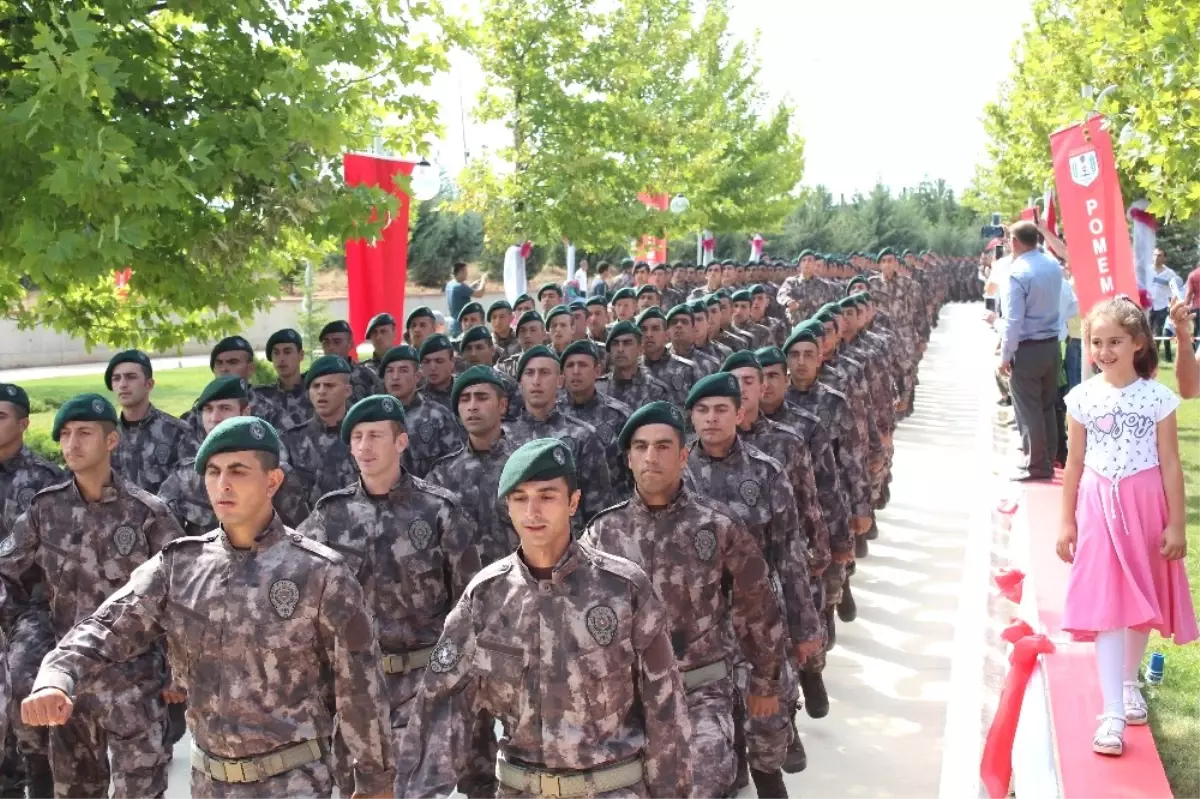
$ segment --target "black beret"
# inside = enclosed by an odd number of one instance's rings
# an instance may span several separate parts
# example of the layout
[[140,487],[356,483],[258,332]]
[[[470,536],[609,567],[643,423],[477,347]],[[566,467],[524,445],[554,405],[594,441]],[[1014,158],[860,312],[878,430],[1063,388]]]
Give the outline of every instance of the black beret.
[[513,302],[513,309],[515,310],[516,307],[524,302],[534,302],[534,298],[530,295],[526,293],[522,293],[515,298]]
[[476,313],[484,317],[485,312],[481,302],[473,301],[464,305],[460,310],[456,318],[460,323],[466,314]]
[[255,354],[253,348],[246,339],[241,336],[231,336],[220,340],[214,347],[210,356],[210,370],[214,368],[217,356],[228,352],[246,352],[250,357],[252,361]]
[[627,299],[636,300],[637,295],[632,287],[625,287],[618,290],[613,294],[612,301],[614,304],[621,300]]
[[721,367],[720,371],[732,373],[735,369],[744,368],[753,368],[761,373],[762,369],[754,353],[749,350],[741,350],[732,353],[726,358]]
[[607,307],[608,301],[604,296],[597,295],[593,295],[586,300],[585,307],[597,305],[604,307]]
[[347,413],[342,421],[340,436],[344,444],[349,444],[353,428],[360,423],[383,421],[394,421],[403,426],[405,422],[405,414],[402,403],[397,399],[389,395],[382,394],[369,396],[354,404]]
[[690,411],[699,400],[711,397],[725,397],[733,399],[736,405],[740,405],[741,391],[738,381],[731,373],[721,371],[704,377],[697,381],[690,391],[686,399],[685,408]]
[[382,357],[378,368],[379,374],[382,378],[388,365],[394,362],[401,361],[410,361],[419,365],[420,359],[418,351],[410,345],[404,344],[390,348]]
[[545,323],[548,328],[552,318],[563,315],[570,316],[571,312],[569,307],[565,305],[555,305],[547,313],[545,319]]
[[689,304],[685,303],[674,306],[669,310],[665,317],[666,322],[670,324],[676,316],[687,316],[690,320],[693,316],[693,311]]
[[651,306],[640,313],[636,318],[636,323],[639,328],[648,320],[653,319],[657,319],[665,322],[665,317],[661,309],[657,306]]
[[820,322],[810,318],[794,327],[783,348],[784,354],[796,344],[803,342],[819,344],[825,333],[823,326]]
[[486,316],[486,320],[490,321],[492,316],[496,311],[503,310],[512,311],[513,309],[512,305],[506,300],[501,299],[490,304],[487,309]]
[[538,289],[537,298],[540,300],[543,294],[549,292],[554,292],[562,296],[562,288],[556,283],[545,283]]
[[245,380],[235,375],[227,375],[214,379],[208,383],[196,401],[195,408],[202,409],[207,404],[214,401],[227,399],[248,400],[249,396],[249,387]]
[[520,328],[526,324],[534,322],[545,324],[540,314],[535,310],[530,310],[522,313],[517,322],[516,329],[519,333]]
[[415,319],[423,317],[428,318],[436,324],[436,317],[432,309],[425,305],[415,308],[407,317],[405,327],[406,331],[410,327]]
[[751,303],[753,298],[751,292],[748,290],[743,289],[734,292],[730,298],[733,303],[742,302]]
[[619,448],[623,451],[628,449],[634,432],[639,428],[646,425],[659,424],[668,425],[681,433],[685,431],[684,418],[679,409],[669,402],[661,401],[654,401],[640,407],[632,413],[620,431],[617,441]]
[[581,339],[571,342],[563,351],[561,357],[561,363],[565,365],[568,358],[574,355],[585,355],[594,359],[595,361],[600,362],[602,358],[595,343],[587,339]]
[[208,461],[212,455],[228,452],[247,451],[264,451],[278,456],[280,452],[280,444],[277,432],[273,426],[264,420],[251,416],[239,416],[227,419],[219,423],[205,438],[196,455],[194,466],[197,473],[203,475]]
[[[136,363],[142,367],[148,379],[153,376],[152,364],[147,354],[137,349],[130,349],[115,354],[109,361],[104,374],[105,385],[108,390],[112,391],[112,373],[116,366],[123,363]],[[210,369],[212,362],[210,359]]]
[[318,337],[319,341],[324,339],[328,335],[333,334],[344,333],[353,336],[349,323],[344,320],[335,320],[327,324],[322,328]]
[[470,344],[479,341],[486,341],[492,345],[492,338],[490,330],[486,327],[481,325],[477,325],[464,332],[460,340],[460,348],[464,350]]
[[331,354],[322,356],[313,361],[304,377],[306,389],[311,386],[312,382],[320,377],[336,374],[351,374],[352,370],[350,363],[340,356]]
[[522,445],[509,457],[501,473],[497,494],[502,499],[525,482],[550,480],[565,476],[572,485],[576,472],[575,461],[570,447],[558,438],[543,438],[533,440]]
[[23,409],[28,414],[30,410],[30,405],[27,393],[22,387],[9,383],[0,383],[0,401],[11,403]]
[[365,335],[369,337],[376,327],[386,325],[391,325],[395,328],[395,318],[389,313],[383,312],[376,315],[370,319],[367,326]]
[[506,387],[501,377],[492,367],[485,365],[475,365],[465,370],[455,378],[451,392],[451,406],[457,416],[459,399],[463,390],[471,386],[484,383],[496,386],[501,396],[505,395]]
[[516,378],[519,380],[528,363],[535,358],[548,358],[553,360],[557,365],[559,362],[559,358],[550,347],[543,345],[537,345],[525,351],[519,358],[515,374]]
[[422,361],[427,357],[432,354],[443,351],[454,351],[453,345],[448,337],[443,334],[434,334],[425,339],[420,348],[419,352],[419,356]]
[[282,344],[292,344],[296,346],[298,350],[303,350],[303,341],[300,333],[294,329],[290,328],[286,328],[274,332],[268,339],[266,345],[266,353],[268,360],[272,357],[274,346]]
[[764,368],[768,366],[777,365],[781,365],[786,366],[786,357],[780,348],[772,346],[766,346],[755,351],[755,357],[760,366]]
[[636,298],[639,298],[644,295],[651,293],[658,294],[659,292],[656,286],[650,284],[646,284],[636,289]]
[[621,336],[628,335],[633,335],[640,341],[642,337],[640,329],[631,321],[626,320],[616,323],[608,332],[605,343],[606,349],[611,347],[615,339]]
[[108,422],[117,425],[117,413],[111,402],[98,394],[92,393],[86,393],[74,396],[62,404],[55,415],[52,426],[51,436],[55,443],[59,441],[62,428],[67,423],[75,421],[96,422]]

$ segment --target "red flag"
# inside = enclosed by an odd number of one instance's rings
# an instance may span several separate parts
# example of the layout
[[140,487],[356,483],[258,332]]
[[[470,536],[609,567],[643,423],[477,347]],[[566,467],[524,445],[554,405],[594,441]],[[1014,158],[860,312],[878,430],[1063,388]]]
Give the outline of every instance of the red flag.
[[1036,205],[1023,209],[1020,214],[1020,219],[1026,221],[1031,221],[1036,223],[1038,220],[1038,209]]
[[1045,226],[1050,232],[1058,234],[1057,223],[1057,213],[1055,205],[1055,194],[1053,188],[1048,188],[1044,198],[1045,213],[1044,211]]
[[[644,260],[652,266],[659,263],[666,263],[668,242],[666,238],[661,239],[651,235],[643,235],[635,251],[635,259]],[[668,210],[671,197],[669,194],[660,194],[638,193],[638,200],[648,207],[663,211]]]
[[365,337],[365,329],[371,317],[382,312],[390,312],[403,324],[409,226],[410,198],[393,182],[396,174],[411,175],[415,163],[361,154],[345,154],[344,159],[345,182],[349,185],[365,185],[382,187],[399,198],[399,209],[374,245],[369,245],[364,238],[346,242],[346,256],[350,325],[355,337]]
[[1120,294],[1136,299],[1138,290],[1126,217],[1113,155],[1111,137],[1102,127],[1103,117],[1095,116],[1082,125],[1075,125],[1053,133],[1050,137],[1056,186],[1070,263],[1081,314],[1086,316],[1096,303]]

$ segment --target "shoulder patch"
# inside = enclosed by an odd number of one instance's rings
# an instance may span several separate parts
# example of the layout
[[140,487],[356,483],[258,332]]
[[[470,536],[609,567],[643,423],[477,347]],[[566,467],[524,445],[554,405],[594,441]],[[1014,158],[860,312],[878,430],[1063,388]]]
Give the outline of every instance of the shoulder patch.
[[588,558],[600,568],[606,571],[617,575],[630,582],[639,586],[650,587],[649,577],[638,565],[624,558],[596,549],[585,544],[576,544],[580,547],[582,556]]
[[286,528],[286,535],[296,547],[303,549],[326,561],[339,565],[345,562],[343,556],[331,548],[306,537],[296,532],[290,528]]
[[31,503],[31,508],[34,501],[42,495],[55,493],[63,490],[71,486],[73,482],[73,477],[68,476],[66,479],[46,486],[37,491]]
[[465,590],[464,595],[471,594],[483,584],[509,573],[513,567],[512,559],[517,557],[514,553],[492,563],[480,570],[472,579]]
[[346,487],[327,492],[318,499],[315,505],[318,508],[326,504],[337,501],[340,499],[352,496],[357,492],[357,485],[351,485]]
[[457,506],[462,502],[456,493],[440,485],[426,481],[427,480],[410,475],[416,487],[420,490],[424,491],[440,498],[452,505]]
[[165,544],[161,551],[166,552],[170,550],[183,548],[187,546],[202,545],[217,540],[221,533],[219,529],[208,532],[199,536],[186,536],[177,538],[170,541]]
[[776,459],[756,447],[752,445],[746,444],[745,449],[748,459],[757,461],[766,464],[773,472],[782,472],[783,468],[782,464]]
[[137,500],[149,508],[153,512],[159,515],[169,515],[169,510],[166,504],[157,496],[148,492],[129,481],[125,481],[124,485],[130,496]]
[[628,498],[622,501],[603,509],[592,516],[587,526],[589,527],[595,524],[598,520],[607,515],[613,514],[627,507],[632,499]]

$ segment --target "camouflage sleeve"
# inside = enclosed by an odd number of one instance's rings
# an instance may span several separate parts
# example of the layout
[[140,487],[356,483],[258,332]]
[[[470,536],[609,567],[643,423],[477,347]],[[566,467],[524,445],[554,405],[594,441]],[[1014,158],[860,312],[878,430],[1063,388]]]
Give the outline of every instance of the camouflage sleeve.
[[135,570],[127,583],[111,595],[93,614],[77,623],[43,660],[32,690],[53,687],[73,696],[77,684],[105,666],[126,661],[149,650],[165,634],[160,622],[167,599],[169,584],[169,565],[160,551]]
[[318,629],[333,675],[336,710],[339,721],[338,728],[354,770],[356,793],[369,796],[389,794],[394,790],[395,777],[389,713],[377,641],[360,585],[343,564],[333,567],[323,594],[318,614]]
[[853,536],[849,534],[848,518],[849,514],[849,506],[839,478],[839,471],[832,445],[827,437],[818,432],[810,440],[810,449],[813,455],[815,484],[820,498],[828,535],[831,556],[844,555],[854,551]]
[[313,510],[301,523],[294,528],[296,532],[312,540],[325,544],[329,541],[326,533],[324,515],[323,511],[319,508]]
[[152,553],[160,552],[166,544],[185,535],[179,521],[167,510],[160,512],[154,512],[147,518],[144,528],[146,539]]
[[686,696],[671,644],[669,619],[665,610],[646,581],[639,592],[642,602],[636,611],[633,626],[633,643],[640,669],[638,680],[646,731],[646,745],[643,753],[646,784],[650,797],[686,797],[692,794],[692,774],[688,743],[691,733]]
[[782,596],[787,615],[789,634],[793,644],[818,639],[820,634],[819,620],[813,604],[809,586],[810,578],[807,556],[808,543],[801,528],[794,492],[784,474],[780,472],[772,479],[769,490],[772,513],[768,528],[767,539],[776,549],[774,562],[782,585]]
[[580,473],[587,475],[587,479],[579,482],[582,492],[581,506],[577,516],[580,529],[593,517],[613,503],[613,486],[607,460],[607,455],[598,437],[594,435],[590,435],[584,439],[579,453],[578,464]]
[[757,542],[744,525],[735,522],[730,527],[726,543],[725,559],[726,569],[733,582],[731,621],[742,651],[753,667],[749,690],[751,694],[763,696],[779,695],[782,668],[781,647],[785,634],[784,621],[771,585],[769,569]]
[[308,516],[311,511],[310,505],[308,500],[309,488],[295,469],[288,467],[284,467],[285,478],[283,483],[273,498],[273,505],[286,525],[294,528],[299,526]]
[[866,516],[870,515],[869,480],[866,471],[866,453],[867,443],[863,438],[848,406],[844,404],[839,409],[840,446],[838,453],[842,474],[845,478],[843,488],[850,498],[851,512],[853,516]]
[[177,461],[189,458],[194,458],[198,450],[200,442],[190,429],[181,429],[180,433],[175,443],[175,454]]
[[442,528],[440,535],[441,545],[448,557],[446,583],[451,597],[456,600],[463,594],[470,581],[482,567],[479,552],[474,542],[477,538],[475,522],[455,503],[443,509],[439,517]]
[[37,520],[31,512],[27,512],[19,517],[6,537],[0,541],[0,625],[6,633],[11,634],[13,626],[29,602],[29,596],[22,578],[31,567],[36,567],[36,557],[41,544]]
[[820,508],[819,496],[816,485],[813,465],[807,448],[797,447],[794,451],[794,458],[797,464],[797,502],[807,535],[809,562],[810,569],[816,573],[823,572],[831,563],[829,532]]

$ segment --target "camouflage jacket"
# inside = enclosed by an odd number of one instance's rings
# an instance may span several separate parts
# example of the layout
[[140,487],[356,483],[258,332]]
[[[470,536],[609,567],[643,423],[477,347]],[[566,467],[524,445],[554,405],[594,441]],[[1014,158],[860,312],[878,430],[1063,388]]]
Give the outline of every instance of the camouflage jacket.
[[[253,387],[248,387],[249,402],[246,413],[261,419],[269,423],[279,432],[286,428],[281,406],[273,400],[271,395],[264,397],[260,396],[257,389]],[[194,407],[182,414],[179,419],[186,424],[196,443],[192,452],[187,455],[189,457],[195,454],[195,448],[203,441],[207,434],[203,426],[202,416],[200,410]],[[305,416],[302,420],[309,417]]]
[[733,350],[729,347],[719,342],[711,340],[704,345],[694,348],[700,353],[713,359],[718,365],[718,370],[728,356],[732,354]]
[[273,424],[278,423],[280,430],[285,428],[302,424],[312,416],[314,411],[303,383],[299,382],[294,389],[285,389],[278,383],[272,385],[256,386],[253,390],[259,403],[274,407],[274,421],[268,418]]
[[218,521],[213,511],[207,492],[204,477],[196,472],[194,466],[195,458],[187,458],[164,482],[158,492],[158,497],[164,502],[187,536],[195,536],[202,535],[218,527]]
[[327,493],[346,487],[358,479],[357,465],[340,436],[341,421],[331,427],[326,427],[319,417],[314,416],[303,425],[285,430],[281,438],[281,460],[286,476],[280,500],[285,523],[299,524],[307,515],[320,497]]
[[457,494],[463,512],[472,520],[476,544],[481,562],[485,566],[514,552],[520,543],[511,521],[505,501],[497,496],[500,475],[509,456],[518,446],[508,436],[502,435],[489,450],[477,451],[468,443],[457,451],[438,460],[427,475],[426,482]]
[[751,348],[755,350],[769,345],[772,340],[772,331],[764,325],[749,321],[743,326],[735,326],[731,328],[733,332],[740,334],[744,338],[749,339]]
[[420,393],[427,403],[436,403],[453,415],[456,412],[452,405],[451,399],[453,384],[452,379],[449,384],[443,389],[436,388],[426,383],[422,387]]
[[353,363],[350,379],[352,392],[351,405],[368,396],[386,393],[383,382],[376,370],[370,363]]
[[65,475],[60,468],[23,445],[13,457],[0,462],[0,538],[7,535],[20,515],[26,512],[36,493],[47,486],[62,481]]
[[877,452],[882,448],[877,425],[878,421],[864,364],[851,356],[840,345],[832,360],[828,360],[822,365],[818,374],[818,381],[842,392],[846,396],[857,426],[868,446],[868,452]]
[[790,334],[790,327],[786,321],[780,318],[765,315],[758,323],[768,329],[770,336],[770,344],[782,348]]
[[668,352],[673,356],[693,362],[699,370],[702,377],[712,374],[720,370],[722,363],[717,361],[715,357],[706,353],[694,346],[684,354],[679,353],[673,344],[668,344]]
[[811,316],[825,301],[826,292],[815,278],[805,278],[800,275],[794,275],[786,278],[781,285],[776,295],[777,301],[786,308],[789,303],[794,302],[798,303],[797,309],[793,311],[788,311],[790,322],[796,323]]
[[557,408],[563,415],[581,420],[594,427],[601,441],[605,446],[614,492],[614,499],[627,496],[633,487],[632,476],[625,457],[617,443],[617,438],[632,412],[630,407],[596,389],[591,399],[581,404],[576,404],[566,390],[559,390]]
[[578,419],[567,416],[554,407],[544,420],[535,419],[526,409],[517,420],[503,423],[505,434],[518,446],[535,439],[546,438],[558,438],[570,446],[574,455],[578,473],[586,477],[578,482],[582,497],[579,509],[572,521],[573,529],[580,531],[592,517],[614,502],[613,485],[608,465],[608,454],[594,427]]
[[330,738],[336,726],[353,762],[357,792],[374,795],[391,791],[394,779],[392,747],[377,646],[362,590],[344,560],[335,552],[286,528],[276,516],[248,551],[233,548],[222,531],[176,540],[138,569],[125,587],[63,638],[44,662],[34,689],[53,686],[68,693],[95,668],[137,656],[166,635],[175,680],[188,691],[188,726],[197,747],[215,757],[234,759],[259,756],[305,740]]
[[654,362],[643,356],[642,364],[650,374],[657,378],[667,386],[670,391],[670,401],[680,408],[683,408],[688,394],[693,385],[705,375],[695,362],[675,355],[668,350],[663,357]]
[[498,363],[505,359],[520,353],[520,344],[515,332],[504,338],[498,337],[493,330],[492,337],[493,343],[496,350],[495,362]]
[[654,797],[683,797],[691,795],[690,728],[686,698],[670,642],[670,620],[645,573],[629,562],[572,541],[549,580],[536,580],[517,552],[488,567],[477,576],[450,615],[430,665],[400,747],[400,782],[403,796],[447,795],[468,767],[478,711],[484,709],[503,723],[505,734],[499,745],[502,758],[541,769],[578,771],[610,766],[640,757],[645,767],[645,794]]
[[749,337],[731,327],[720,330],[714,338],[715,341],[727,347],[732,351],[741,351],[751,348],[752,343]]
[[858,517],[869,516],[871,511],[870,482],[867,470],[868,445],[855,421],[845,394],[818,381],[812,384],[807,391],[800,391],[793,384],[788,387],[785,400],[820,417],[823,428],[830,434],[831,443],[839,468],[840,484],[849,501],[851,515]]
[[436,460],[461,448],[466,435],[453,412],[441,404],[427,401],[422,392],[415,392],[409,403],[404,405],[406,430],[409,438],[408,445],[402,457],[404,469],[419,478],[424,478]]
[[634,410],[653,401],[672,401],[672,390],[664,383],[653,375],[640,364],[633,377],[627,380],[617,378],[614,371],[596,380],[596,388]]
[[709,456],[698,441],[692,444],[685,473],[685,485],[693,492],[727,505],[738,520],[748,528],[780,583],[790,637],[793,644],[820,638],[820,623],[812,601],[809,582],[808,547],[800,521],[794,492],[779,462],[738,439],[724,458],[716,459]]
[[645,570],[668,615],[672,645],[681,673],[723,660],[730,664],[740,659],[739,653],[730,652],[724,633],[725,618],[730,618],[742,654],[754,666],[750,692],[759,695],[777,695],[782,665],[782,644],[786,636],[783,617],[773,592],[769,569],[755,539],[727,507],[682,487],[667,507],[648,507],[636,490],[629,499],[599,514],[589,526],[581,542],[597,549],[625,558]]
[[128,480],[153,495],[182,459],[194,456],[201,440],[195,437],[183,421],[164,412],[151,405],[148,414],[139,422],[129,423],[121,414],[117,425],[120,438],[118,445],[112,456],[112,468]]
[[780,462],[792,486],[802,528],[808,543],[808,561],[811,570],[816,573],[823,572],[831,563],[829,532],[822,515],[815,480],[813,463],[804,440],[798,432],[770,420],[761,415],[746,429],[739,428],[738,435],[743,441]]
[[663,291],[660,296],[660,307],[663,312],[666,313],[676,306],[683,303],[687,300],[687,292],[669,284]]
[[869,390],[875,425],[879,432],[890,435],[895,428],[895,407],[896,393],[894,389],[892,362],[888,353],[882,348],[887,345],[880,336],[863,331],[845,347],[845,352],[863,365]]

